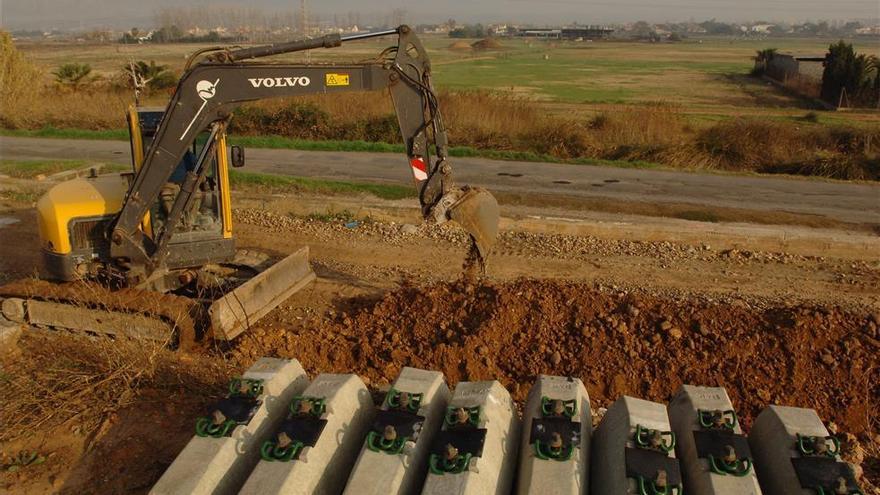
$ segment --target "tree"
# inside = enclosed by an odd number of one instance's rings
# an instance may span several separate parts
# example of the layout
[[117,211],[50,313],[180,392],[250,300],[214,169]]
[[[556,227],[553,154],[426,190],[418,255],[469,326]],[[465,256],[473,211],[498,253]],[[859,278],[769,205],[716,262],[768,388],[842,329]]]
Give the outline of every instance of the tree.
[[871,104],[876,104],[876,96],[871,94],[874,85],[878,84],[876,78],[873,74],[877,71],[876,64],[873,58],[865,54],[856,54],[852,44],[841,41],[831,45],[824,64],[821,95],[822,99],[833,105],[838,105],[847,99],[852,102],[862,101]]
[[60,66],[57,70],[52,73],[58,83],[76,89],[81,85],[90,74],[92,70],[90,64],[68,63]]
[[712,19],[699,24],[700,26],[706,30],[707,34],[730,35],[735,34],[737,29],[732,25],[716,21],[715,19]]
[[758,50],[754,58],[755,61],[755,65],[752,71],[752,76],[760,76],[765,73],[769,64],[777,53],[777,48],[766,48],[768,49]]
[[449,37],[454,38],[482,38],[486,36],[486,28],[481,24],[475,24],[471,25],[466,25],[454,29],[449,32]]
[[177,84],[177,77],[169,70],[167,65],[157,65],[155,61],[145,62],[147,61],[132,61],[122,69],[132,81],[132,85],[136,91],[141,91],[145,89],[157,90],[172,87]]
[[124,33],[120,39],[120,43],[127,44],[134,44],[139,42],[140,31],[136,26],[129,31]]
[[162,26],[161,28],[154,32],[151,40],[158,43],[166,43],[180,41],[184,36],[183,31],[176,25],[172,25],[170,26]]

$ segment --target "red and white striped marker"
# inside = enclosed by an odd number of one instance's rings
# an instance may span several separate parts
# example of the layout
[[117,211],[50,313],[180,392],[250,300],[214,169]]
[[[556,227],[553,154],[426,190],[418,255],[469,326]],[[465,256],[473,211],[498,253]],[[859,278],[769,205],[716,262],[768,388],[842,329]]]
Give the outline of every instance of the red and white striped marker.
[[410,160],[411,167],[414,178],[418,181],[422,181],[427,180],[428,176],[427,171],[427,165],[422,157],[416,156]]

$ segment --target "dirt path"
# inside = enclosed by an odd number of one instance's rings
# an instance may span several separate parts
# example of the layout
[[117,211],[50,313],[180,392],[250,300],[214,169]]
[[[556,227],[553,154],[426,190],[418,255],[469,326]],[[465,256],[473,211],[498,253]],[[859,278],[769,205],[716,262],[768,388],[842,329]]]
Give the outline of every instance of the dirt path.
[[[457,182],[479,186],[511,196],[527,194],[532,202],[543,206],[562,196],[570,204],[600,200],[630,203],[691,205],[690,210],[700,207],[727,210],[748,210],[766,215],[786,214],[813,217],[814,221],[833,221],[854,224],[880,225],[880,185],[872,183],[857,183],[796,178],[698,173],[680,171],[618,168],[614,167],[488,160],[481,158],[452,158]],[[332,179],[384,182],[411,185],[411,178],[402,155],[384,153],[330,152],[266,149],[249,149],[247,171]],[[128,164],[129,144],[121,141],[107,141],[25,138],[0,136],[0,159],[79,159]]]

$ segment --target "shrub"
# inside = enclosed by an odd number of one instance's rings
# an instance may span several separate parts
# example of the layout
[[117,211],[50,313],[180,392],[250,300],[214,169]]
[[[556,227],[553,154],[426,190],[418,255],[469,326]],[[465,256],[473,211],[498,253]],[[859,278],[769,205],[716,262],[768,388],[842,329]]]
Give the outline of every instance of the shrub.
[[0,126],[16,128],[21,124],[21,117],[17,111],[20,106],[27,106],[36,99],[43,84],[43,73],[20,52],[16,48],[9,33],[5,31],[0,31]]
[[774,48],[767,48],[769,49],[758,50],[754,59],[755,61],[755,65],[751,72],[751,75],[756,76],[760,76],[765,73],[768,65],[778,52],[778,50]]
[[57,70],[51,73],[55,76],[55,81],[60,84],[66,86],[76,89],[85,82],[93,70],[89,64],[72,63],[68,63],[60,66]]
[[125,87],[141,90],[158,90],[171,88],[177,85],[178,79],[176,75],[168,69],[168,65],[159,65],[154,61],[134,61],[122,67],[118,81],[124,81]]
[[875,57],[864,54],[856,54],[852,44],[841,41],[830,46],[823,73],[821,95],[822,99],[833,105],[850,103],[856,105],[875,106],[880,98],[880,65]]

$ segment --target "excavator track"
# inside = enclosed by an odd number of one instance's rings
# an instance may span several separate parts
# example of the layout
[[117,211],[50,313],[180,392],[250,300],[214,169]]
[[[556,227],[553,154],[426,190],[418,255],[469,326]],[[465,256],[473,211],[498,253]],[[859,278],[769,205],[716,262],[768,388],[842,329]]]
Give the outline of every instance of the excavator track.
[[[196,301],[186,297],[130,288],[113,290],[96,283],[84,282],[56,283],[35,279],[22,279],[0,287],[0,299],[9,298],[24,300],[24,309],[18,311],[23,322],[61,327],[76,331],[84,331],[175,342],[180,350],[190,350],[196,345],[197,331],[204,314],[204,308]],[[9,299],[4,301],[4,313],[15,304],[6,304]]]

